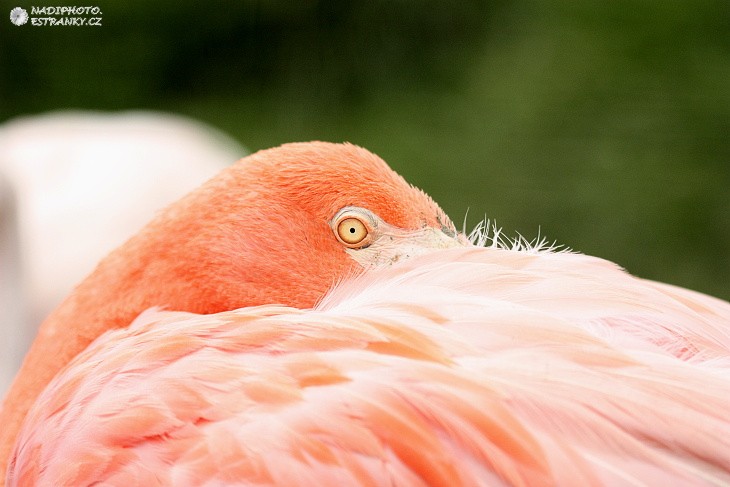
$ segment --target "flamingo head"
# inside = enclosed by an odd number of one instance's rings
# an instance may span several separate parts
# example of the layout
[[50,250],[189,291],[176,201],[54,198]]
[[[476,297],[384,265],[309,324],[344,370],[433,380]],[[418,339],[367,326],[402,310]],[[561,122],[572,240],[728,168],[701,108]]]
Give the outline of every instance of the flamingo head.
[[409,184],[376,155],[355,145],[312,142],[288,144],[259,152],[243,159],[164,212],[115,258],[122,260],[128,275],[130,262],[134,276],[150,277],[143,284],[137,279],[129,287],[148,295],[145,304],[206,313],[260,304],[273,303],[310,308],[337,282],[364,269],[386,265],[434,249],[465,245],[467,239],[457,232],[452,222],[429,196]]

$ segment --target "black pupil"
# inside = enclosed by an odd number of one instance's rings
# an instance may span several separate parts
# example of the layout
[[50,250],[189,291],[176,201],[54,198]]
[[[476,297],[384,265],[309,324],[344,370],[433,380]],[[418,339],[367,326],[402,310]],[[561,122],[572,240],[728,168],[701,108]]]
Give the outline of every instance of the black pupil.
[[350,233],[353,234],[357,231],[356,230],[354,227],[350,227]]

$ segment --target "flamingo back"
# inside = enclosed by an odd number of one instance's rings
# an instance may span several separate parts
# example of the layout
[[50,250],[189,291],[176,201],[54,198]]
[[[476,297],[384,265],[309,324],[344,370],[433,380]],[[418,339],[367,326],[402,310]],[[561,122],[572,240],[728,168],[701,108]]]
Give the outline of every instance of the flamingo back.
[[47,388],[28,415],[11,459],[9,485],[246,485],[467,486],[728,485],[730,477],[730,303],[636,278],[607,261],[572,253],[525,252],[476,247],[438,251],[342,282],[313,310],[262,305],[208,316],[148,310],[128,328],[105,333],[64,369]]

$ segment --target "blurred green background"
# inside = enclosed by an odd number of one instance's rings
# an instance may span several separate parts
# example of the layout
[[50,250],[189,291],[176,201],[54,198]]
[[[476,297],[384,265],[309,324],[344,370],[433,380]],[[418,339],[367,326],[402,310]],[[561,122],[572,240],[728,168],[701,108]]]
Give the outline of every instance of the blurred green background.
[[5,21],[0,22],[0,123],[18,115],[68,108],[115,110],[143,108],[177,112],[197,118],[223,129],[252,150],[300,140],[352,141],[379,154],[407,179],[430,193],[460,226],[468,207],[470,228],[486,214],[513,236],[516,231],[531,239],[538,233],[576,250],[614,260],[635,274],[730,298],[730,1],[664,1],[440,1],[372,0],[283,1],[99,0],[90,3],[54,1],[35,5],[96,5],[102,9],[103,27],[16,27],[6,19],[10,8],[34,6],[25,0],[3,1]]

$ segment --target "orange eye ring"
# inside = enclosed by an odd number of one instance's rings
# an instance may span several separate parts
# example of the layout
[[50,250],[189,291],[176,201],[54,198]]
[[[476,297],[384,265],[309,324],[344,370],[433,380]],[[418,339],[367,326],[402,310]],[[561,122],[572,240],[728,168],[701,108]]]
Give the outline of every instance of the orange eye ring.
[[355,216],[347,215],[343,215],[336,223],[334,227],[335,235],[340,242],[347,247],[355,249],[366,247],[371,243],[372,237],[372,233],[369,225],[362,219]]

